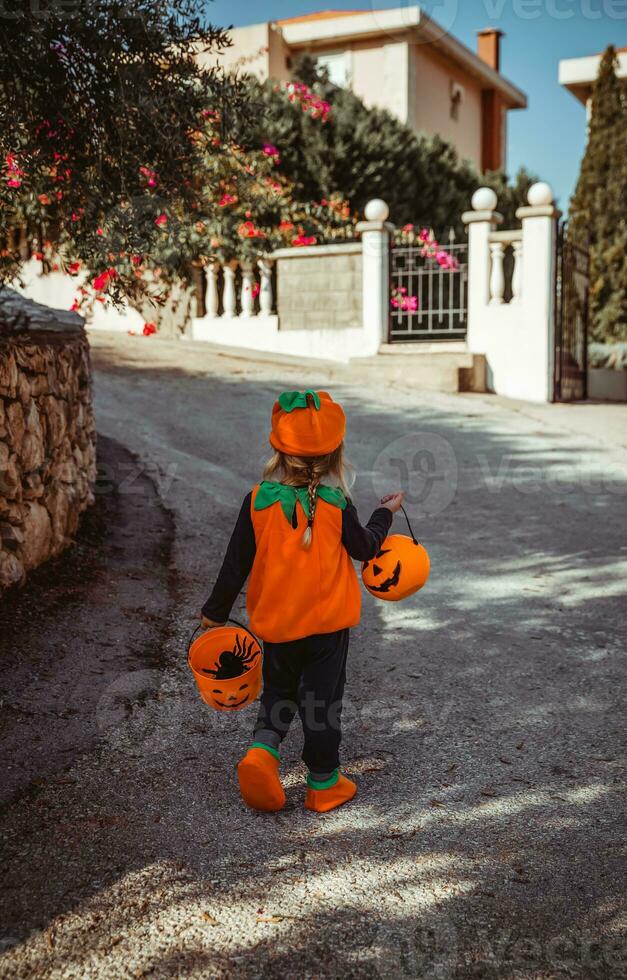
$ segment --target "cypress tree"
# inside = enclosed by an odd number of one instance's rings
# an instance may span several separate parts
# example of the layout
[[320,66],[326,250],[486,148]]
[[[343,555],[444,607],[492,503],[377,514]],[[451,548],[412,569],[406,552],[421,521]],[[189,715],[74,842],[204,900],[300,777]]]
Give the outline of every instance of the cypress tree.
[[627,197],[627,103],[625,87],[616,74],[616,53],[613,46],[609,46],[603,56],[593,91],[588,140],[576,189],[570,204],[568,235],[570,241],[581,247],[590,248],[590,298],[589,321],[591,338],[598,341],[627,341],[627,223],[625,217],[625,201]]

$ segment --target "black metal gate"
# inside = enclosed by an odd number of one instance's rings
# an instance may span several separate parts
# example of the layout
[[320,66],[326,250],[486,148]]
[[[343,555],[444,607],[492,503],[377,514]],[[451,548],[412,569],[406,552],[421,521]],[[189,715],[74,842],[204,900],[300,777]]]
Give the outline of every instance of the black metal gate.
[[576,245],[567,238],[566,222],[558,226],[555,295],[554,401],[572,401],[585,399],[587,395],[587,361],[589,282],[589,251]]
[[468,261],[468,246],[466,242],[457,243],[451,229],[446,246],[434,248],[423,241],[392,243],[390,254],[390,283],[391,305],[389,319],[389,342],[424,342],[448,339],[464,339],[467,328]]

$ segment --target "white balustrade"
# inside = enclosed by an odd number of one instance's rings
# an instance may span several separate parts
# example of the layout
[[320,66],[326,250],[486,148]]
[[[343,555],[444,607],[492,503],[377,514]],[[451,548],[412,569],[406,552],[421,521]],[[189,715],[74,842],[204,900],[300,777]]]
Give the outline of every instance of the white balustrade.
[[490,305],[503,305],[505,302],[506,281],[504,261],[508,248],[512,247],[513,263],[511,274],[511,297],[510,302],[517,304],[521,302],[522,278],[522,231],[517,230],[509,231],[492,231],[489,235],[490,262],[489,299]]
[[219,307],[218,278],[219,265],[215,262],[211,262],[206,268],[207,287],[206,292],[206,313],[213,318],[218,317]]
[[223,269],[224,273],[223,305],[224,311],[223,316],[226,318],[234,318],[236,315],[236,290],[235,285],[236,271],[238,263],[233,261],[224,265]]
[[[257,315],[255,299],[259,294],[259,316],[270,317],[274,315],[274,300],[272,280],[273,260],[267,257],[263,257],[256,261],[240,262],[233,260],[223,264],[222,296],[220,293],[220,264],[214,260],[209,262],[205,269],[207,283],[205,300],[206,316],[211,319],[218,319],[221,305],[223,310],[222,316],[227,319],[239,318],[250,319]],[[237,269],[241,267],[241,289],[239,297],[239,307],[241,311],[238,315],[237,290]],[[256,283],[255,268],[259,269],[260,282]]]
[[522,238],[513,242],[513,249],[514,263],[512,275],[512,297],[511,302],[514,304],[520,304],[522,300],[522,279],[523,273],[522,269],[523,257],[523,245]]
[[263,317],[272,315],[274,303],[272,285],[272,272],[273,264],[271,260],[265,259],[259,259],[258,263],[261,279],[259,301],[260,299],[260,313]]
[[241,316],[245,318],[249,318],[255,314],[255,308],[253,291],[254,281],[252,264],[245,263],[241,265],[242,273],[241,304]]
[[505,284],[504,263],[505,246],[503,242],[499,241],[491,242],[490,243],[491,264],[490,285],[490,305],[502,305],[504,301]]

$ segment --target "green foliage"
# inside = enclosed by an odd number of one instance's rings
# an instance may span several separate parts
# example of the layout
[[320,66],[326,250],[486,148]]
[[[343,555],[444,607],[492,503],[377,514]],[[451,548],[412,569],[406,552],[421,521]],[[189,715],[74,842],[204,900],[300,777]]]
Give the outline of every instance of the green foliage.
[[[71,4],[48,4],[34,12],[31,5],[15,5],[15,11],[0,20],[0,236],[7,244],[0,252],[0,278],[9,279],[18,272],[22,258],[14,230],[21,228],[23,245],[36,238],[43,253],[46,239],[52,240],[66,265],[80,259],[95,274],[114,266],[117,273],[110,278],[111,293],[136,293],[143,285],[131,257],[157,256],[164,275],[185,275],[189,258],[202,246],[194,227],[194,217],[216,202],[205,194],[199,202],[197,177],[209,168],[217,183],[231,174],[231,152],[228,143],[228,115],[245,116],[251,109],[244,86],[213,68],[201,69],[194,56],[198,51],[215,52],[231,43],[224,31],[202,25],[195,15],[197,4],[190,0],[136,0],[132,5],[118,0],[76,0]],[[195,136],[209,125],[202,112],[209,108],[218,120],[219,136],[212,144]]]
[[625,86],[616,76],[616,53],[611,45],[604,54],[593,91],[589,135],[577,185],[570,204],[568,232],[569,239],[582,247],[590,247],[590,334],[597,341],[627,340],[627,222],[625,216],[625,199],[627,192],[627,102]]
[[461,213],[469,208],[472,194],[483,182],[495,187],[499,195],[499,207],[504,210],[508,228],[516,224],[515,209],[526,202],[526,189],[536,179],[522,170],[512,186],[503,172],[481,176],[469,162],[460,158],[453,146],[437,136],[420,136],[386,110],[368,107],[350,90],[334,86],[324,74],[318,74],[313,61],[306,56],[296,67],[296,75],[332,106],[329,119],[321,125],[296,104],[288,102],[277,84],[249,81],[252,102],[263,104],[265,111],[254,118],[252,125],[242,127],[242,139],[251,145],[273,142],[280,150],[280,171],[293,183],[295,196],[301,199],[322,200],[336,194],[347,200],[352,211],[361,214],[369,199],[383,197],[390,206],[391,219],[398,227],[408,223],[429,225],[440,231],[451,225],[462,234]]

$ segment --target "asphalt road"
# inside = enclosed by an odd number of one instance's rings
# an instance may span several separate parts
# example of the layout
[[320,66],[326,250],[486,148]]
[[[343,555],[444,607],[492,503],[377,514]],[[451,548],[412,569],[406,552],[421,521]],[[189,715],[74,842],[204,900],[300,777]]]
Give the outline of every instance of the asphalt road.
[[[142,535],[143,478],[156,487],[162,507],[150,525],[157,537],[148,557],[131,534],[98,572],[108,623],[118,607],[139,633],[132,642],[122,619],[114,640],[122,660],[87,711],[80,690],[68,695],[98,738],[77,739],[69,765],[32,781],[8,803],[2,818],[5,866],[0,977],[412,977],[611,978],[625,976],[621,859],[623,837],[621,658],[625,651],[627,450],[607,435],[617,418],[601,405],[593,425],[558,407],[541,411],[475,396],[444,396],[379,385],[337,369],[234,359],[191,345],[102,336],[94,339],[98,430],[141,460],[140,477],[113,466],[121,517]],[[364,518],[385,489],[405,488],[417,530],[432,559],[432,576],[422,593],[396,606],[364,596],[364,619],[352,638],[345,716],[344,769],[360,783],[356,801],[322,818],[303,810],[304,771],[296,725],[282,753],[288,808],[272,817],[248,811],[239,800],[233,768],[247,745],[255,709],[228,716],[214,714],[198,699],[185,664],[185,646],[193,620],[212,583],[242,498],[261,472],[273,397],[282,389],[327,386],[348,409],[348,452],[358,470],[354,495]],[[111,658],[111,647],[99,642],[97,603],[68,602],[65,627],[82,635],[89,615],[89,662]],[[129,572],[129,547],[136,558],[134,585],[154,598],[124,601],[123,575]],[[16,639],[21,664],[31,648]]]

